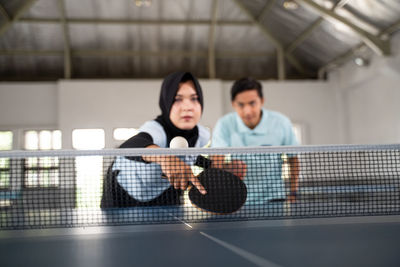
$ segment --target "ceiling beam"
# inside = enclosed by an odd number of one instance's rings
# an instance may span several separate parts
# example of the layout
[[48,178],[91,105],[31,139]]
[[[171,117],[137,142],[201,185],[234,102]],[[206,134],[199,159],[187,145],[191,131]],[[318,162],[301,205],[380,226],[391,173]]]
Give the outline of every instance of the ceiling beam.
[[275,38],[268,28],[266,27],[258,21],[242,3],[238,0],[233,0],[240,9],[252,20],[254,24],[258,26],[258,27],[274,45],[277,51],[277,64],[278,80],[285,80],[286,76],[284,62],[284,60],[282,60],[283,56],[284,55],[280,55],[285,52],[284,51],[283,47],[279,40]]
[[16,22],[17,22],[24,13],[31,8],[31,6],[38,0],[27,0],[22,3],[22,4],[17,10],[13,16],[11,16],[11,15],[6,12],[6,14],[8,14],[8,19],[6,19],[6,21],[0,25],[0,39],[4,33]]
[[10,15],[8,13],[3,6],[3,5],[0,4],[0,12],[2,15],[6,20],[6,21],[10,21],[11,19]]
[[213,0],[212,3],[212,7],[211,22],[209,31],[208,50],[208,68],[209,78],[211,79],[215,79],[216,77],[216,68],[215,47],[215,39],[216,25],[218,9],[218,0]]
[[60,13],[60,19],[63,33],[64,47],[64,78],[66,79],[70,79],[72,74],[71,53],[70,40],[68,26],[66,22],[66,13],[65,4],[64,0],[58,0],[58,4]]
[[287,59],[300,73],[308,75],[313,75],[313,73],[305,69],[297,59],[291,54],[285,53],[284,48],[280,41],[272,34],[268,28],[255,18],[253,16],[241,2],[237,0],[233,0],[236,4],[253,22],[266,36],[273,44],[277,50],[278,79],[281,80],[285,79],[285,74],[284,57],[288,58]]
[[342,8],[342,9],[336,13],[343,17],[347,18],[355,25],[359,27],[369,33],[375,36],[379,34],[380,30],[379,27],[378,27],[371,23],[361,18],[353,12],[351,11],[356,9],[348,8]]
[[350,28],[353,32],[357,34],[364,43],[368,46],[376,53],[380,55],[390,55],[390,44],[387,40],[383,40],[376,36],[371,34],[350,22],[349,20],[337,14],[330,10],[324,8],[311,0],[295,0],[312,9],[319,14],[324,18],[328,20],[332,20],[343,24]]
[[133,57],[140,56],[144,56],[167,57],[199,57],[208,58],[208,51],[195,51],[175,50],[161,51],[139,50],[105,50],[99,49],[101,50],[73,50],[72,53],[73,56],[86,57],[116,57],[123,56],[121,57],[129,56]]
[[[165,25],[169,26],[180,25],[203,25],[208,26],[212,23],[211,20],[145,20],[123,19],[101,19],[79,18],[69,18],[65,20],[69,24],[115,24],[119,25],[123,24],[128,25]],[[18,21],[21,23],[46,23],[55,24],[59,23],[59,19],[55,18],[22,18]],[[216,24],[220,26],[249,26],[253,25],[253,21],[246,21],[224,20],[217,20]]]
[[398,20],[393,24],[383,31],[382,31],[381,35],[383,36],[386,35],[390,35],[394,33],[396,31],[400,29],[400,19]]
[[[107,76],[96,74],[87,75],[83,76],[79,76],[79,78],[90,79],[102,80],[109,79],[138,79],[136,78],[143,79],[162,79],[165,77],[157,75],[144,75],[138,76],[134,74],[129,74],[127,73],[122,75],[109,75]],[[21,82],[22,81],[57,81],[63,77],[55,75],[53,76],[31,75],[27,74],[22,76],[21,75],[7,76],[0,76],[0,79],[3,81]],[[243,77],[239,75],[232,75],[226,74],[218,78],[225,80],[235,80]],[[259,80],[266,80],[272,78],[269,76],[262,76],[256,75],[252,77]],[[290,76],[289,79],[305,79],[309,76],[303,76],[297,75],[299,76]],[[202,76],[198,78],[203,78]],[[208,77],[203,77],[206,78]]]
[[[322,23],[324,19],[320,17],[309,26],[290,44],[285,48],[286,53],[290,53],[294,51],[296,47],[298,47],[304,40],[308,38],[315,29]],[[338,8],[343,6],[350,0],[340,0],[339,2],[335,3],[333,7],[330,9],[333,11]]]
[[[354,53],[360,50],[366,46],[365,42],[360,44],[352,48],[343,54],[337,57],[329,62],[323,66],[319,68],[318,75],[319,78],[322,79],[327,71],[332,68],[337,67],[345,62],[347,62],[350,58],[354,56]],[[400,19],[399,19],[390,26],[381,32],[381,33],[377,36],[382,37],[393,34],[393,33],[399,29],[400,29]],[[389,39],[388,37],[388,42],[390,42],[391,36]]]
[[259,16],[255,19],[261,23],[264,19],[267,14],[271,9],[275,3],[277,1],[275,0],[271,0],[267,2],[259,15]]
[[0,50],[0,55],[5,56],[58,56],[63,54],[63,51],[57,50]]
[[[149,51],[141,50],[143,51],[125,50],[71,50],[71,56],[84,57],[129,57],[144,56],[167,57],[177,57],[175,56],[189,57],[208,58],[208,51],[188,51],[180,50],[158,51]],[[60,50],[0,50],[0,55],[7,56],[60,56],[64,55],[64,51]],[[217,58],[252,58],[269,57],[273,55],[273,53],[263,52],[247,52],[224,50],[222,51],[216,51],[215,56]]]

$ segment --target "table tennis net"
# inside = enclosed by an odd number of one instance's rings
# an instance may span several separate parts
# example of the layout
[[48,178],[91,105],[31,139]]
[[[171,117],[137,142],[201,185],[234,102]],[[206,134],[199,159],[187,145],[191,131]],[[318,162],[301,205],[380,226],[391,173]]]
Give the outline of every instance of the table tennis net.
[[[371,146],[319,146],[210,149],[118,149],[95,151],[9,151],[0,153],[0,229],[21,229],[112,225],[223,221],[328,217],[347,216],[400,215],[400,145],[375,145]],[[206,169],[217,168],[243,178],[247,191],[246,203],[233,213],[210,212],[202,210],[190,201],[187,190],[175,189],[173,185],[182,178],[197,177]],[[226,201],[228,195],[222,194],[214,198],[211,206],[229,210],[231,201]],[[191,181],[189,188],[197,184]]]

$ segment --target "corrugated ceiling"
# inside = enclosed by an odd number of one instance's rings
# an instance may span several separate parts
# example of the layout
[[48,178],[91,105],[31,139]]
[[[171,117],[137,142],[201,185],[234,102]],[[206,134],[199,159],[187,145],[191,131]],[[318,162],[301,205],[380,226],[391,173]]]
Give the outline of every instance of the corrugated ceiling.
[[186,0],[0,0],[0,80],[55,80],[65,78],[161,78],[171,71],[188,70],[203,78],[235,79],[244,76],[251,76],[261,79],[308,79],[318,78],[318,73],[351,59],[359,48],[390,56],[390,36],[400,28],[400,1],[394,0]]

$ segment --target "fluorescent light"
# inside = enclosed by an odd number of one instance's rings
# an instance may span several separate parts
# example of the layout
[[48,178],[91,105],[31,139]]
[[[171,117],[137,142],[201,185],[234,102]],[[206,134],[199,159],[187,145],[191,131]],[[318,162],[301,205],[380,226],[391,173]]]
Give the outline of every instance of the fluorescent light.
[[298,8],[298,4],[293,0],[286,0],[285,2],[284,0],[283,6],[285,9],[290,10],[296,10]]
[[355,64],[358,66],[362,67],[367,66],[369,65],[369,61],[367,59],[360,57],[356,57],[354,60]]
[[137,7],[147,7],[151,6],[152,3],[151,0],[135,0],[135,3]]

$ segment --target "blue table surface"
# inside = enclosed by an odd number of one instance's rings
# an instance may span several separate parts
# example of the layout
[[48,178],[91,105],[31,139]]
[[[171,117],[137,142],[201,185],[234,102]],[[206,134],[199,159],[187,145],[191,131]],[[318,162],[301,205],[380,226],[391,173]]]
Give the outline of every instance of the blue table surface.
[[[60,228],[25,230],[0,230],[0,266],[125,266],[334,266],[400,266],[399,242],[400,238],[400,215],[380,216],[262,220],[230,221],[215,221],[204,216],[204,220],[196,223],[188,222],[184,216],[179,217],[179,210],[183,216],[183,208],[168,208],[161,211],[179,222],[171,224],[151,224]],[[123,217],[132,209],[107,211]],[[158,208],[146,209],[134,209],[138,216]],[[91,215],[87,214],[86,220]]]

